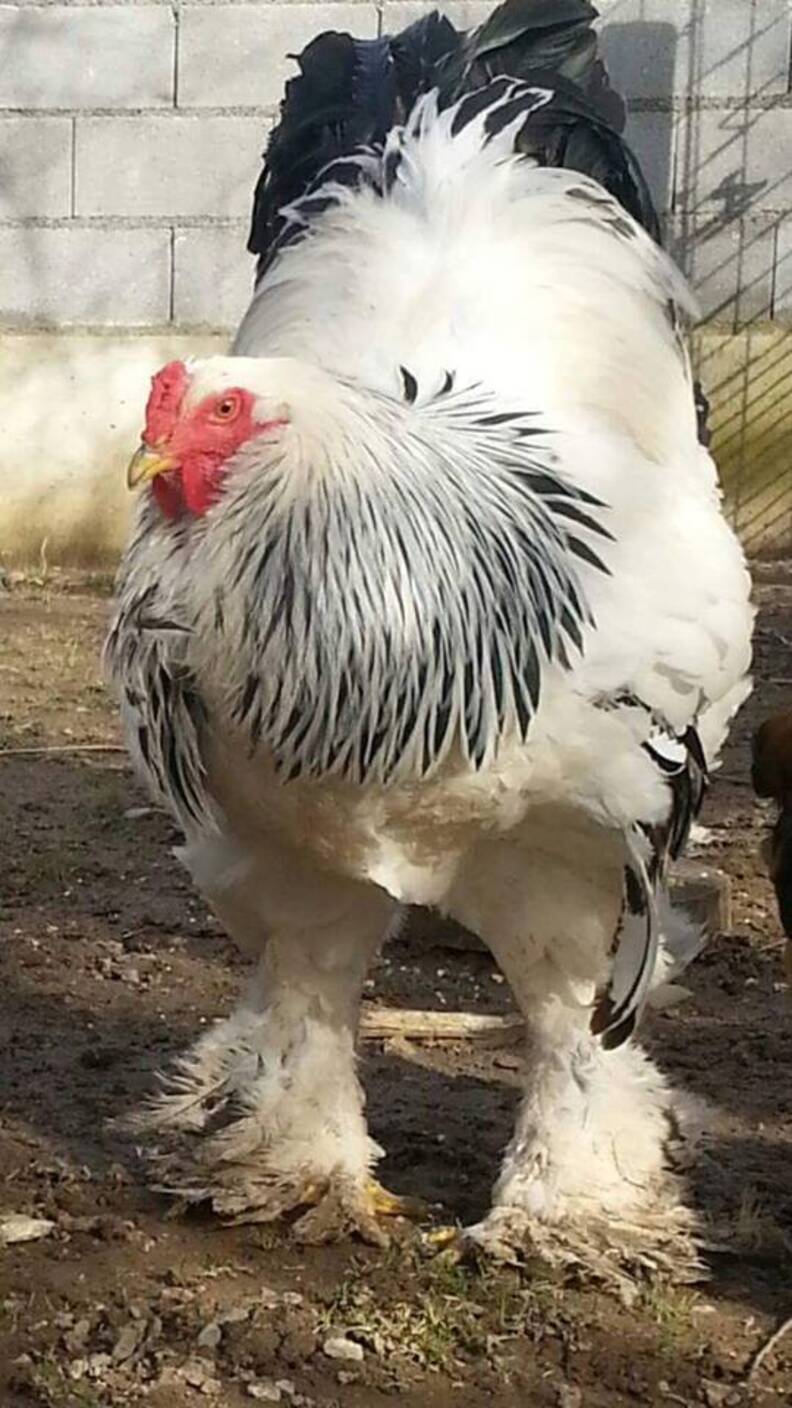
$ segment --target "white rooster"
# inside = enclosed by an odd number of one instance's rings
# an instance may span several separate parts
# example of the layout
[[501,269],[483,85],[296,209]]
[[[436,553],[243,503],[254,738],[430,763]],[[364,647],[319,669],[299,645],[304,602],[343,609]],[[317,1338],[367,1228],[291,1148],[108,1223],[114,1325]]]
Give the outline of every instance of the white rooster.
[[171,364],[156,376],[130,481],[147,483],[122,569],[108,652],[132,753],[185,832],[183,860],[238,944],[259,958],[258,979],[235,1014],[199,1040],[149,1120],[159,1129],[163,1184],[230,1217],[269,1220],[291,1210],[296,1234],[310,1241],[354,1231],[381,1241],[383,1217],[403,1207],[372,1178],[380,1151],[368,1136],[354,1056],[361,985],[402,905],[432,905],[482,936],[507,977],[530,1031],[524,1098],[488,1212],[465,1239],[500,1254],[552,1242],[582,1255],[683,1237],[687,1219],[668,1154],[679,1127],[676,1096],[630,1034],[676,932],[665,895],[666,861],[680,850],[731,716],[747,693],[752,614],[743,554],[722,516],[715,467],[700,439],[682,320],[692,304],[682,278],[658,246],[651,200],[618,130],[624,114],[599,61],[586,0],[510,0],[470,37],[433,15],[396,38],[364,43],[326,34],[302,54],[258,187],[251,247],[261,255],[259,284],[230,356]]

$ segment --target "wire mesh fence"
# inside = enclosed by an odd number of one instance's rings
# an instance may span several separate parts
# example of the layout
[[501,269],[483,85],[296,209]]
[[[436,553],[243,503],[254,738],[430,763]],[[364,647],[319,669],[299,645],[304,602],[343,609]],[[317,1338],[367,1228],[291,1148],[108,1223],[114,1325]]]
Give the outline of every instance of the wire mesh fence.
[[704,321],[693,339],[696,367],[712,403],[713,450],[718,462],[730,516],[750,553],[776,555],[792,552],[792,163],[792,107],[790,63],[790,6],[786,0],[599,0],[604,19],[603,44],[614,83],[629,95],[631,136],[663,214],[668,246],[689,278],[700,303]]

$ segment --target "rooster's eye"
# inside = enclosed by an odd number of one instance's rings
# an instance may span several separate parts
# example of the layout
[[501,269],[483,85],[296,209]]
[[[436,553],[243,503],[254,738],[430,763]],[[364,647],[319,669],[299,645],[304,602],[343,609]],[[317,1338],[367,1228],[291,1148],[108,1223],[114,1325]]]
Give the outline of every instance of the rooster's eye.
[[233,419],[238,413],[240,406],[239,397],[229,395],[217,403],[212,414],[214,419],[226,421]]

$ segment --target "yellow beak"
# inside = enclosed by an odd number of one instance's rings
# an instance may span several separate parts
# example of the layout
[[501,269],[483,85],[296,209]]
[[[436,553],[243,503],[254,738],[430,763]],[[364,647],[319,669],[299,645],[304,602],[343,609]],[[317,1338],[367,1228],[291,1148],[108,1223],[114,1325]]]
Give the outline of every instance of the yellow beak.
[[151,448],[145,444],[141,444],[129,464],[127,472],[127,488],[132,489],[142,482],[150,481],[158,475],[175,467],[175,461],[166,453]]

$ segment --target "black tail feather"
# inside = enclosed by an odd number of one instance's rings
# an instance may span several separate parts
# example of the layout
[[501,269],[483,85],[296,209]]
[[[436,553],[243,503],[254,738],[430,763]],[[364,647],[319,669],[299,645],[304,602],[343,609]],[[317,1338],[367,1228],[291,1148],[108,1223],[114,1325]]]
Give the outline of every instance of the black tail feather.
[[458,55],[464,38],[447,18],[434,11],[415,22],[398,35],[390,38],[389,42],[397,77],[398,105],[393,118],[398,122],[403,122],[419,97],[437,84],[439,72]]
[[622,100],[611,90],[604,65],[598,56],[596,35],[590,26],[597,17],[597,10],[585,0],[505,0],[475,32],[462,37],[456,52],[445,61],[440,82],[441,97],[451,102],[466,91],[503,74],[518,79],[532,79],[535,72],[540,70],[568,80],[597,105],[599,116],[621,133],[627,112]]
[[660,227],[638,164],[620,137],[625,123],[625,104],[611,89],[592,25],[597,13],[588,0],[505,0],[475,32],[460,34],[449,20],[434,11],[395,36],[366,41],[333,32],[320,35],[298,56],[299,75],[287,83],[278,126],[272,134],[255,197],[249,249],[258,256],[261,275],[280,227],[278,212],[305,192],[328,163],[362,146],[381,144],[392,126],[405,120],[420,95],[436,87],[442,107],[501,75],[554,88],[555,98],[521,134],[521,147],[546,165],[566,166],[597,178],[657,239]]

